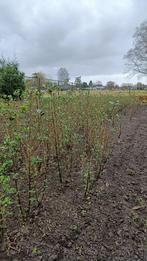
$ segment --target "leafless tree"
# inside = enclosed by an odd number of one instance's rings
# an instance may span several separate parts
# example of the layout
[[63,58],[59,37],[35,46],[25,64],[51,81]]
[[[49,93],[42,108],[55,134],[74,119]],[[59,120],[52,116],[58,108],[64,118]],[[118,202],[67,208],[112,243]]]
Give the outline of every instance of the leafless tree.
[[58,80],[61,81],[68,82],[69,80],[69,74],[66,68],[61,68],[59,69],[57,75],[58,73]]
[[80,88],[82,83],[81,78],[81,76],[77,76],[76,78],[75,76],[75,82],[73,83],[77,86],[75,87],[79,87]]
[[113,89],[117,88],[117,86],[115,82],[113,81],[108,81],[106,84],[106,88],[110,90]]
[[126,62],[128,72],[132,73],[133,74],[137,74],[146,75],[147,73],[147,20],[146,20],[138,27],[137,27],[134,35],[133,36],[134,41],[133,42],[133,48],[131,48],[125,56],[124,58],[127,60],[127,64]]

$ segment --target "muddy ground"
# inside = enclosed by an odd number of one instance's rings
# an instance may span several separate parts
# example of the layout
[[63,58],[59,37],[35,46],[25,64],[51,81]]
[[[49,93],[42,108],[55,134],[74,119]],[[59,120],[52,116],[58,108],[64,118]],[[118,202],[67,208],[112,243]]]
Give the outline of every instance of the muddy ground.
[[[123,129],[121,136],[114,147],[101,176],[88,195],[86,199],[83,199],[83,192],[80,187],[72,187],[67,183],[63,189],[59,187],[55,188],[46,201],[46,205],[41,209],[39,214],[33,220],[32,224],[27,226],[18,231],[17,227],[9,237],[9,257],[2,253],[0,255],[0,260],[25,261],[33,260],[37,261],[41,260],[46,261],[77,261],[75,260],[84,261],[146,261],[147,259],[147,106],[144,105],[138,108],[130,121],[124,122]],[[57,192],[61,190],[60,194]]]

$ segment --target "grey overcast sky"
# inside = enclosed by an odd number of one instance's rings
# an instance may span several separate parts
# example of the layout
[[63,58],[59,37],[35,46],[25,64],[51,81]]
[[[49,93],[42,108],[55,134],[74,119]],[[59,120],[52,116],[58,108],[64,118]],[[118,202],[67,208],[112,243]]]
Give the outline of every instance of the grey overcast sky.
[[133,79],[126,79],[123,74],[125,69],[123,57],[132,44],[132,36],[136,27],[143,21],[147,19],[147,0],[0,0],[0,54],[5,57],[14,58],[16,57],[20,64],[21,69],[29,76],[36,71],[40,71],[45,72],[48,77],[56,78],[57,70],[61,67],[66,67],[69,72],[71,80],[76,76],[81,75],[83,80],[89,81],[91,79],[95,81],[100,80],[104,82],[108,80],[114,80],[119,83],[129,81],[133,81]]

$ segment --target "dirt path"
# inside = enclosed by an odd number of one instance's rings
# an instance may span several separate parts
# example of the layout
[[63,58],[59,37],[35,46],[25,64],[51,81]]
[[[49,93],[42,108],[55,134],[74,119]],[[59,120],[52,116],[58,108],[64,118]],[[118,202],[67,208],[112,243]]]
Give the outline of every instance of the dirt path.
[[[0,256],[0,260],[27,261],[33,260],[36,261],[100,261],[147,261],[147,106],[142,106],[136,112],[130,122],[123,126],[123,131],[120,138],[108,160],[102,175],[88,196],[87,200],[83,202],[83,195],[79,188],[77,192],[77,196],[75,196],[75,189],[68,186],[66,190],[59,195],[54,193],[47,198],[46,205],[40,214],[36,219],[29,231],[23,231],[23,237],[16,231],[17,240],[20,244],[21,248],[20,252],[8,258],[4,255]],[[11,237],[14,242],[14,235]]]
[[66,261],[73,260],[79,260],[88,261],[92,260],[103,261],[115,260],[124,261],[146,261],[147,259],[147,106],[145,106],[140,108],[135,114],[129,125],[125,128],[119,141],[115,147],[111,156],[107,163],[102,177],[99,181],[95,190],[93,191],[91,205],[88,216],[89,216],[89,223],[81,233],[70,249],[65,248],[62,260]]

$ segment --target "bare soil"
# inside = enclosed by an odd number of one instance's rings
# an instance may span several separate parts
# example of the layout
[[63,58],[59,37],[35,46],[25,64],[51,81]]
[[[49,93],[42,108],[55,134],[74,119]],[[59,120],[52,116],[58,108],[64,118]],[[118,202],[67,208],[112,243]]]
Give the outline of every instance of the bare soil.
[[[13,230],[9,235],[9,256],[4,253],[0,253],[0,260],[25,261],[33,260],[37,261],[41,260],[46,261],[91,261],[146,261],[147,259],[147,105],[138,107],[131,120],[124,121],[123,128],[121,136],[115,145],[111,154],[100,177],[89,193],[86,199],[83,198],[83,191],[80,185],[75,182],[72,186],[67,181],[62,187],[54,185],[54,189],[50,192],[46,198],[46,204],[32,218],[32,223],[27,225],[18,230],[18,223],[13,224]],[[75,171],[75,180],[79,174]]]

